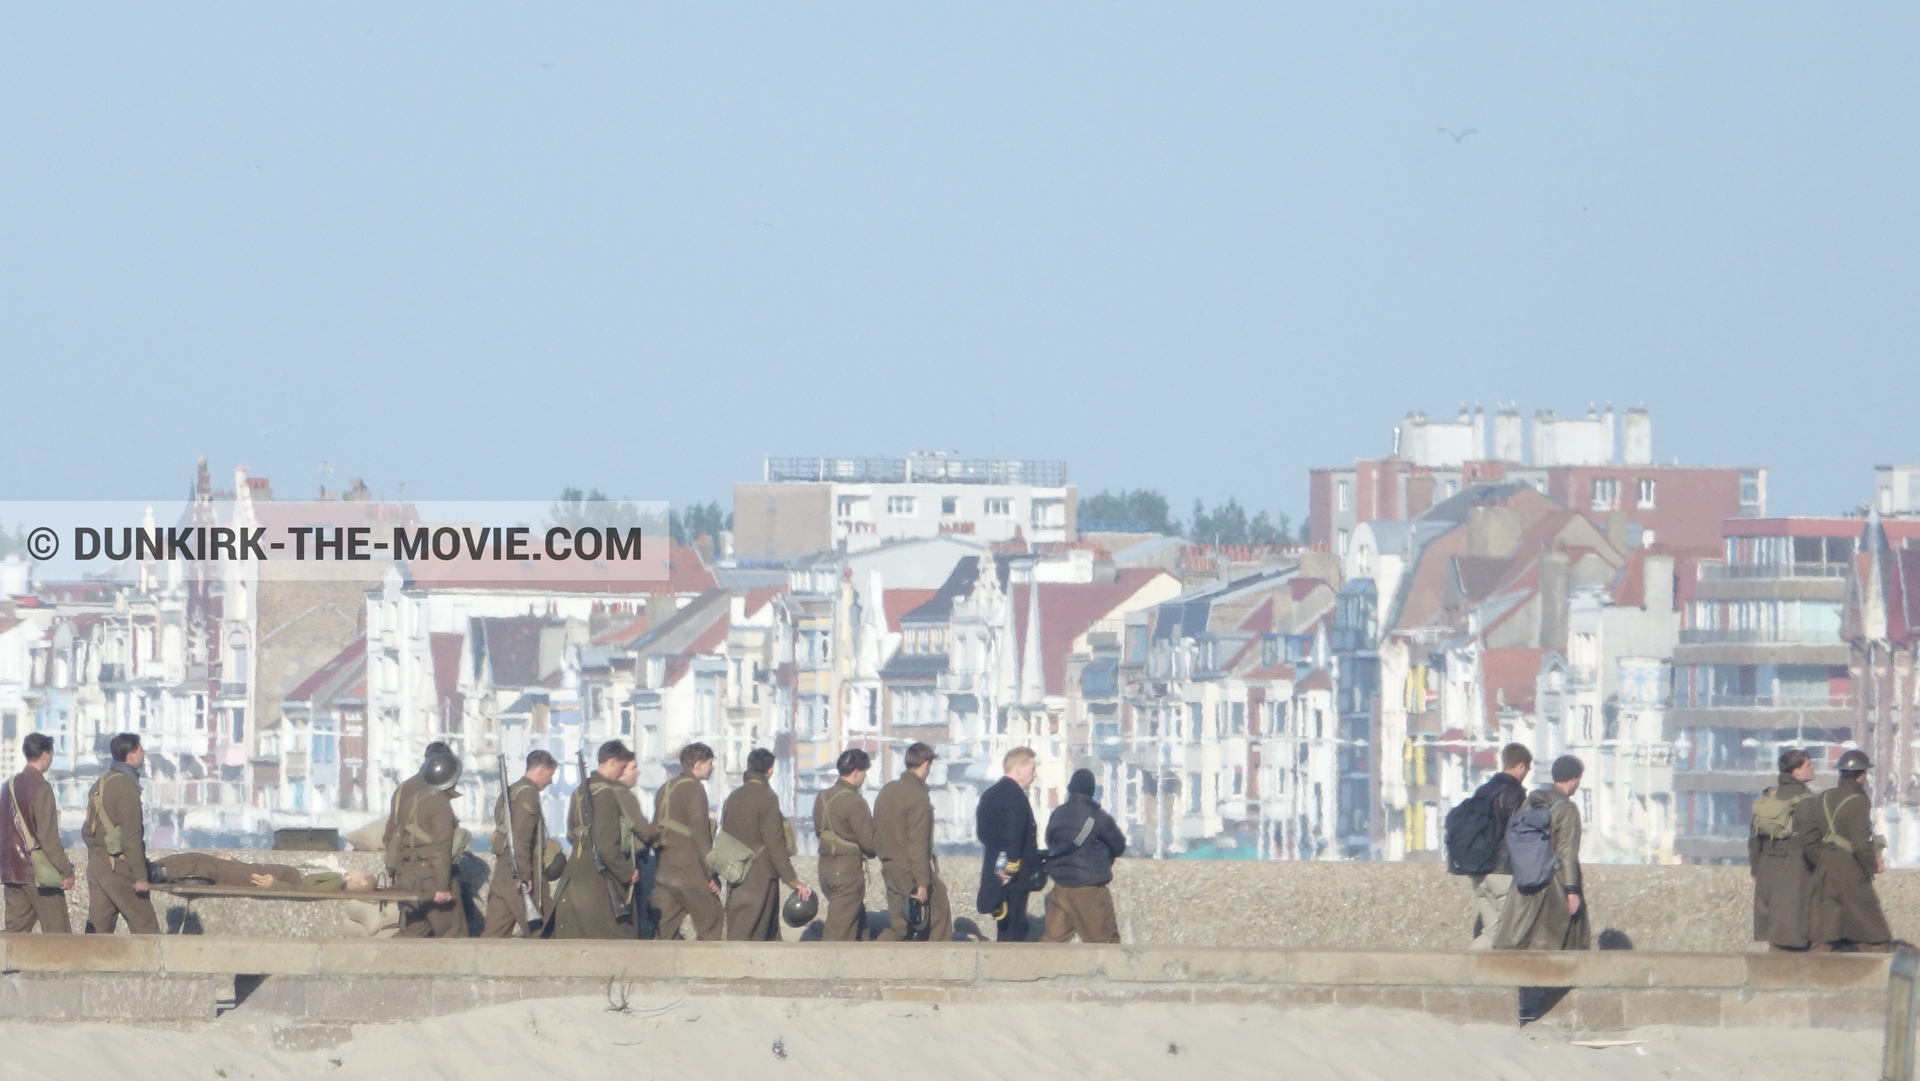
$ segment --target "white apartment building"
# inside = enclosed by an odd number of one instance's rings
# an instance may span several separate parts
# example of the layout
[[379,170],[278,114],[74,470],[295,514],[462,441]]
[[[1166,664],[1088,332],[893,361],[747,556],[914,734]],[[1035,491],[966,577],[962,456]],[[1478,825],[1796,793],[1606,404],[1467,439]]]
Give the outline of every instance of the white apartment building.
[[986,542],[1005,542],[1019,536],[1034,544],[1073,541],[1076,489],[1067,483],[1065,462],[1017,460],[962,460],[937,452],[922,452],[902,458],[765,458],[762,483],[735,486],[733,544],[737,559],[750,560],[830,551],[861,552],[893,541],[961,534]]

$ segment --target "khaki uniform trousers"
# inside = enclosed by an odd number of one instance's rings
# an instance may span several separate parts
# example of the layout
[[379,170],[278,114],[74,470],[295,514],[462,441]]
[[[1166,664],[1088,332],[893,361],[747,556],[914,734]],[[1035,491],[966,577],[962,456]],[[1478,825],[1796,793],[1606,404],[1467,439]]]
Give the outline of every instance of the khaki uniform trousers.
[[710,891],[707,871],[689,856],[681,857],[673,847],[663,850],[657,873],[653,902],[660,914],[656,938],[660,940],[678,939],[683,921],[691,917],[697,940],[714,941],[723,939],[725,915],[720,899]]
[[779,901],[781,884],[775,876],[770,860],[757,859],[751,866],[747,876],[739,885],[728,889],[726,904],[726,937],[728,941],[771,941],[780,939]]
[[5,889],[5,932],[10,933],[24,933],[32,931],[37,924],[43,933],[71,933],[66,894],[63,890],[43,890],[31,884],[25,885],[6,884]]
[[867,931],[864,903],[866,883],[864,861],[859,854],[822,856],[819,861],[821,892],[825,895],[826,913],[821,936],[823,941],[858,941],[866,937]]
[[[877,936],[876,941],[907,941],[907,901],[913,889],[911,874],[903,862],[883,862],[882,876],[887,892],[890,919],[888,927]],[[936,863],[926,905],[928,927],[924,941],[933,942],[951,942],[953,935],[953,923],[946,889],[938,874]]]
[[1047,897],[1043,942],[1067,943],[1077,934],[1083,943],[1098,944],[1118,944],[1120,938],[1110,890],[1104,885],[1069,887],[1056,885]]
[[136,880],[129,869],[112,867],[115,862],[125,864],[125,860],[114,860],[103,850],[90,850],[87,871],[89,900],[86,931],[90,933],[112,934],[116,931],[119,919],[124,916],[132,934],[159,934],[160,928],[150,897],[136,892],[134,885]]
[[1509,874],[1490,874],[1470,876],[1480,926],[1480,930],[1469,945],[1471,950],[1491,950],[1497,935],[1513,876]]
[[524,903],[520,901],[517,889],[512,888],[510,878],[505,892],[495,889],[489,891],[485,925],[480,937],[487,938],[513,938],[517,930],[519,937],[536,937],[527,924]]

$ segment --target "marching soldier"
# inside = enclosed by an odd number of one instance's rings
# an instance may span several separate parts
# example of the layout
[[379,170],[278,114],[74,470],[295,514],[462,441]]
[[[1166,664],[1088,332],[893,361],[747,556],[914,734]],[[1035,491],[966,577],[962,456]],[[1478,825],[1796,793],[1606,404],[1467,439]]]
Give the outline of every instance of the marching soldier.
[[1862,751],[1846,750],[1837,763],[1839,783],[1816,798],[1801,802],[1795,809],[1795,823],[1817,839],[1806,849],[1813,868],[1807,930],[1813,952],[1847,949],[1883,953],[1891,948],[1892,935],[1873,884],[1873,876],[1884,869],[1884,840],[1871,834],[1870,798],[1862,779],[1872,764]]
[[145,756],[138,734],[120,733],[110,743],[111,764],[91,789],[81,836],[88,849],[89,908],[86,933],[113,934],[122,916],[133,934],[158,934],[160,925],[150,900],[139,775]]
[[464,767],[458,757],[448,752],[430,756],[419,772],[400,786],[392,800],[384,844],[387,868],[397,889],[432,895],[427,902],[401,904],[399,937],[458,938],[468,934],[465,912],[453,872],[461,830],[450,799]]
[[[531,889],[531,896],[541,913],[552,914],[552,901],[546,868],[557,853],[558,845],[547,838],[540,794],[552,783],[558,764],[549,752],[536,749],[527,755],[525,775],[502,794],[496,806],[496,828],[491,842],[496,864],[490,883],[485,925],[481,937],[511,937],[516,931],[525,938],[531,936],[524,889]],[[512,804],[511,823],[514,836],[508,838],[508,801]],[[515,879],[509,858],[518,865],[520,877]]]
[[[946,891],[933,854],[933,814],[927,780],[936,754],[928,744],[915,742],[905,751],[906,772],[883,788],[876,799],[874,811],[876,849],[882,861],[882,876],[888,896],[890,919],[887,929],[878,937],[883,941],[923,940],[943,943],[952,939],[952,919]],[[909,925],[909,901],[921,910],[922,920],[918,927]]]
[[823,941],[857,941],[866,935],[865,888],[865,860],[876,855],[873,820],[861,789],[871,764],[869,754],[855,747],[842,753],[837,762],[838,783],[816,796],[813,819],[820,846],[818,865],[821,887],[828,901],[822,936]]
[[797,878],[790,859],[791,833],[769,781],[775,762],[773,752],[758,747],[749,753],[743,783],[723,803],[721,830],[758,851],[744,880],[729,889],[726,905],[726,938],[731,941],[763,941],[779,939],[779,883],[783,882],[804,899],[811,896],[811,889]]
[[633,832],[624,815],[619,794],[625,788],[630,766],[638,757],[620,740],[603,743],[598,752],[598,766],[573,793],[568,822],[573,849],[554,902],[554,938],[614,939],[634,937],[631,889],[639,878]]
[[1805,750],[1789,749],[1780,753],[1778,784],[1753,801],[1749,846],[1749,866],[1754,888],[1754,941],[1766,941],[1774,951],[1800,951],[1808,948],[1808,910],[1812,880],[1807,860],[1807,846],[1822,834],[1812,828],[1808,816],[1797,814],[1797,807],[1813,797],[1809,786],[1815,774],[1815,763]]
[[52,786],[44,778],[53,761],[53,739],[37,731],[24,738],[21,752],[27,766],[7,783],[0,811],[0,873],[5,895],[5,930],[9,933],[26,933],[38,925],[43,933],[71,933],[65,893],[75,886],[75,872],[59,837],[57,800]]
[[660,830],[660,852],[654,901],[661,915],[656,937],[664,941],[678,938],[682,922],[690,916],[699,941],[720,940],[724,931],[724,913],[719,899],[720,885],[705,863],[712,846],[713,833],[705,782],[714,769],[713,752],[706,744],[695,742],[684,747],[680,754],[682,773],[662,786],[656,796],[655,827]]

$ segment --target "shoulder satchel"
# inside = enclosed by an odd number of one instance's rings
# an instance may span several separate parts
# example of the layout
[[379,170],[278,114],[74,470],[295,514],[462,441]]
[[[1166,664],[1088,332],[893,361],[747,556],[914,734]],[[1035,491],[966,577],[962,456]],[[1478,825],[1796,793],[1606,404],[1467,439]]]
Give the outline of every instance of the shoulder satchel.
[[124,851],[122,828],[115,823],[105,809],[104,798],[104,788],[112,773],[100,778],[94,787],[90,802],[92,811],[98,824],[104,827],[101,835],[103,846],[110,857],[119,857]]
[[820,819],[815,824],[816,834],[824,841],[836,846],[836,850],[822,853],[826,855],[859,854],[860,850],[857,844],[839,835],[830,825],[832,808],[838,800],[849,793],[849,789],[837,785],[827,793],[822,802]]
[[34,874],[34,884],[39,890],[51,890],[63,888],[65,880],[43,850],[34,831],[30,829],[20,806],[16,778],[9,780],[9,801],[12,808],[16,828],[29,852]]

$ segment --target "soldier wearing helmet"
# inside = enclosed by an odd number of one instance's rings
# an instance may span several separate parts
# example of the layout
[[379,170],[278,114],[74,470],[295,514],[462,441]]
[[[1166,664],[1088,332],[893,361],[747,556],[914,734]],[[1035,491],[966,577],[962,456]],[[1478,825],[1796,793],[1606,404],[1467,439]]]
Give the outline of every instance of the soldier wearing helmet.
[[466,915],[454,873],[455,863],[464,848],[461,829],[451,801],[463,769],[460,759],[441,744],[434,745],[419,772],[400,786],[391,805],[384,841],[387,868],[397,889],[431,895],[427,902],[400,905],[400,937],[450,938],[467,936]]
[[1870,796],[1862,779],[1872,764],[1865,753],[1855,749],[1846,751],[1837,762],[1839,783],[1813,800],[1804,801],[1794,809],[1796,829],[1818,839],[1806,847],[1812,870],[1807,931],[1813,952],[1840,951],[1884,952],[1890,949],[1892,936],[1873,884],[1874,875],[1884,870],[1884,840],[1872,835]]

